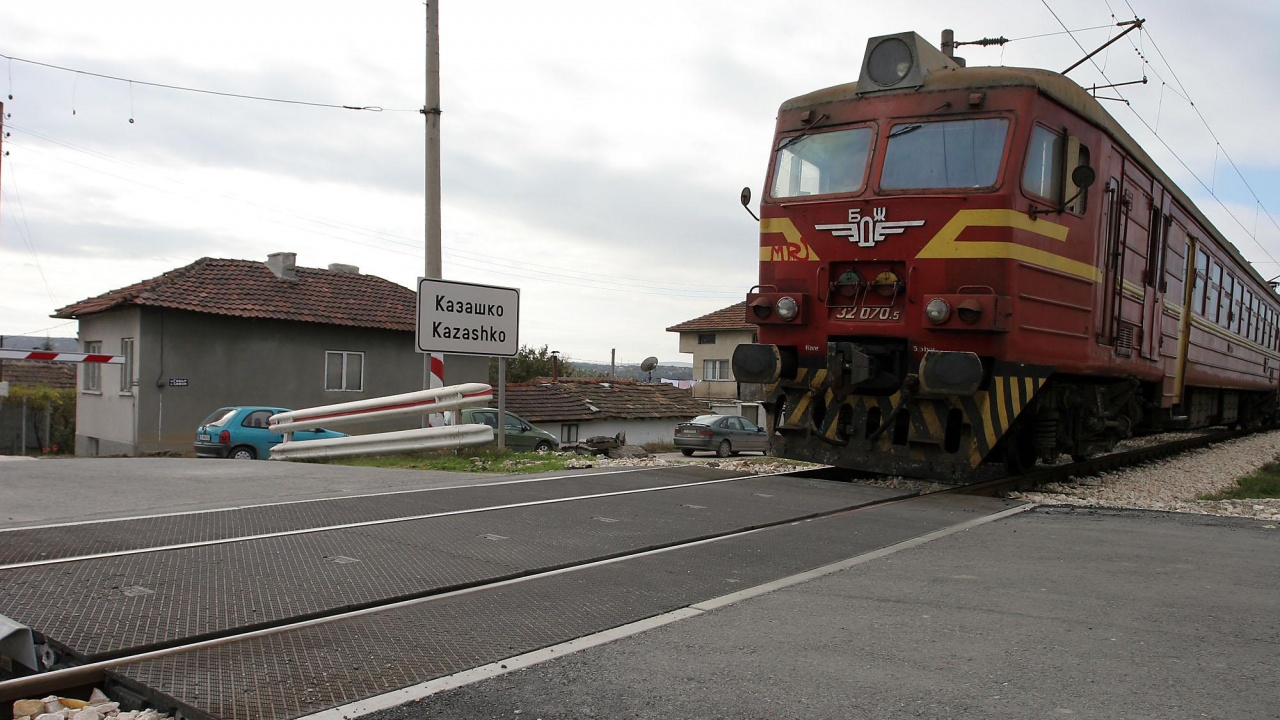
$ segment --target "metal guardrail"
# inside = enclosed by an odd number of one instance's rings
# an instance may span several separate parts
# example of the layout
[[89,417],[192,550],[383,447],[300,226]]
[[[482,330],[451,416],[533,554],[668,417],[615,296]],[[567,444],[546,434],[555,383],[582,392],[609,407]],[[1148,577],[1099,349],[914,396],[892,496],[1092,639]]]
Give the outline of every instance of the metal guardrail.
[[316,440],[297,441],[292,438],[294,432],[322,427],[330,428],[401,416],[433,414],[454,411],[461,408],[488,404],[492,397],[492,387],[482,383],[465,383],[457,385],[378,398],[297,410],[272,416],[269,421],[271,431],[284,434],[284,441],[272,448],[270,458],[275,459],[300,459],[380,454],[420,450],[453,448],[485,444],[495,441],[494,429],[487,425],[474,424],[462,425],[455,423],[445,426]]

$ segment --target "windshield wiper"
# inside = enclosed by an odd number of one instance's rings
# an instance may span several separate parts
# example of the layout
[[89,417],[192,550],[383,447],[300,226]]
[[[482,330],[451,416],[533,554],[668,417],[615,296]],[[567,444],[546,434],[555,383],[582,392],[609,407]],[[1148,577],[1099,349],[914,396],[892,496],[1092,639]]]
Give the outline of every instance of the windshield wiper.
[[918,123],[914,124],[899,126],[889,133],[888,138],[892,138],[907,134],[923,127],[923,124]]
[[803,127],[799,134],[787,139],[783,144],[778,147],[778,151],[784,150],[807,136],[809,131],[820,122],[829,116],[823,113],[810,123]]

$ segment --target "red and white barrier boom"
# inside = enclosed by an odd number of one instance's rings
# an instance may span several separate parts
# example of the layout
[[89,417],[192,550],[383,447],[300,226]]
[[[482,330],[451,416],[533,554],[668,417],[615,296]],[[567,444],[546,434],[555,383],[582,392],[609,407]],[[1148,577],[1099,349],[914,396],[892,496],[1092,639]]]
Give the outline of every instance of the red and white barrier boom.
[[292,439],[294,432],[322,427],[327,428],[400,416],[442,413],[466,407],[487,405],[492,398],[491,386],[481,383],[467,383],[458,385],[378,398],[292,411],[272,416],[269,421],[271,431],[285,434],[285,440],[271,449],[271,459],[295,459],[379,454],[429,449],[441,449],[486,444],[494,440],[494,428],[481,424],[459,424],[340,438],[300,441]]
[[124,364],[126,358],[122,355],[92,354],[48,351],[6,350],[0,350],[0,360],[21,360],[51,362],[80,363]]

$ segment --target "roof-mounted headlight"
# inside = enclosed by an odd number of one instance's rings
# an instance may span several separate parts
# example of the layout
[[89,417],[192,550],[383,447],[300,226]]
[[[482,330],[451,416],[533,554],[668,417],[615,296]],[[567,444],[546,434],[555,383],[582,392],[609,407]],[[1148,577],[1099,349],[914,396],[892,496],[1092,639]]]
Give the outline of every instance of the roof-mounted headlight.
[[902,81],[910,72],[914,64],[914,56],[908,45],[899,38],[892,37],[883,40],[870,51],[867,61],[867,72],[871,79],[880,86],[893,86]]
[[869,38],[863,58],[857,89],[858,95],[917,87],[924,85],[926,76],[934,72],[959,68],[960,64],[943,53],[912,31]]

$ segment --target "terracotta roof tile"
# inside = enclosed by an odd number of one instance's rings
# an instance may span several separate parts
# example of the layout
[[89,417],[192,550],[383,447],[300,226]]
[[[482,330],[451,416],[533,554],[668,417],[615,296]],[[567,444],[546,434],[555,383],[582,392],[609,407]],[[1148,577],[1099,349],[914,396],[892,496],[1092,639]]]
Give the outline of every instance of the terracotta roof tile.
[[747,321],[746,300],[703,316],[666,328],[670,332],[685,332],[719,330],[743,330],[756,328],[758,324]]
[[296,266],[296,279],[279,278],[265,263],[248,260],[205,258],[153,278],[63,307],[53,317],[74,319],[127,306],[155,307],[248,318],[261,318],[407,331],[416,329],[417,302],[415,291],[372,275]]
[[691,392],[665,383],[641,383],[630,380],[611,381],[563,379],[556,383],[545,380],[507,385],[506,409],[534,423],[617,419],[690,418],[708,412],[708,405],[692,398]]
[[18,361],[11,360],[3,362],[3,379],[15,386],[33,386],[46,385],[55,389],[74,389],[76,385],[76,365],[68,363]]

